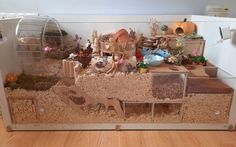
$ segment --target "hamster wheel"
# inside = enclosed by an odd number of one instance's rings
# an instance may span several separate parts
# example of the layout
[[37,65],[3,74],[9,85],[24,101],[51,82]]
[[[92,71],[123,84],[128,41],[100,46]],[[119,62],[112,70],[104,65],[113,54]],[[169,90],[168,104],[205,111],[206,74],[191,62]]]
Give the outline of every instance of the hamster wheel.
[[[57,21],[53,18],[49,17],[44,17],[37,16],[33,17],[24,17],[20,19],[17,25],[16,30],[16,51],[21,60],[23,67],[23,68],[25,72],[31,70],[32,72],[32,66],[41,63],[40,65],[45,66],[42,62],[42,59],[45,60],[45,55],[44,57],[45,52],[55,50],[61,47],[63,43],[62,38],[62,34],[61,29]],[[36,68],[38,69],[38,70],[43,68],[40,67]]]

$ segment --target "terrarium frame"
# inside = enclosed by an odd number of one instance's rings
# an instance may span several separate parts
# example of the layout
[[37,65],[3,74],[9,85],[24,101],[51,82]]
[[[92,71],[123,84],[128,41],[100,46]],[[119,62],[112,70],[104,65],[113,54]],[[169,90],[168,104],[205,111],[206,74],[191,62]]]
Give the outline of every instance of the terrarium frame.
[[[4,124],[8,131],[17,130],[129,130],[133,129],[137,130],[169,129],[182,130],[231,130],[235,129],[236,119],[236,95],[234,90],[223,82],[235,83],[235,78],[220,68],[210,64],[206,66],[198,64],[190,64],[191,67],[181,66],[177,66],[173,64],[162,64],[155,68],[149,68],[149,73],[141,74],[137,72],[127,73],[116,73],[115,77],[104,74],[87,74],[76,72],[81,70],[81,66],[70,59],[59,60],[65,70],[64,75],[56,85],[45,91],[40,91],[20,89],[12,90],[3,87],[0,75],[0,104],[2,111]],[[201,87],[201,82],[206,80],[215,80],[222,85],[225,85],[227,92],[221,91],[221,89],[213,86],[213,92],[205,93],[205,89]],[[112,105],[114,109],[107,112],[102,110],[102,115],[88,105],[80,107],[82,102],[87,103],[86,100],[91,104],[101,104],[105,105],[105,110]],[[173,108],[177,110],[173,111],[174,121],[168,119],[173,115],[168,115],[163,122],[158,118],[160,114],[158,111],[163,109],[168,111]],[[205,40],[201,39],[196,43],[189,41],[189,46],[200,49],[200,55],[204,52]],[[135,111],[139,107],[145,107],[142,113],[146,115],[137,115],[129,110]],[[174,87],[175,82],[169,84],[168,80],[172,80],[177,78],[177,83],[181,83],[178,88]],[[72,84],[63,83],[63,79],[69,77],[73,80]],[[123,107],[121,117],[117,117],[119,113],[115,110],[119,103],[118,111]],[[188,83],[198,86],[193,89],[189,89]],[[180,89],[175,93],[170,92],[174,89]],[[186,105],[190,113],[186,113]],[[193,82],[199,78],[200,82]],[[92,116],[89,111],[95,112]],[[162,79],[167,76],[167,81]],[[173,44],[176,44],[174,37]],[[167,93],[162,93],[162,91],[167,91]],[[157,86],[152,83],[158,83]],[[168,95],[168,93],[173,95],[175,96]],[[165,85],[167,87],[160,87]],[[195,107],[198,105],[202,107]],[[129,109],[133,107],[136,109]]]

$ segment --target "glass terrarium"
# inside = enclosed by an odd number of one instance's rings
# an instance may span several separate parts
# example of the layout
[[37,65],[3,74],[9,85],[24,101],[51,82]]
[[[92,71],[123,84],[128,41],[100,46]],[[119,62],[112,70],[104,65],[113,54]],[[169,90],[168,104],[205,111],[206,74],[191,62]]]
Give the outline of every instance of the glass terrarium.
[[[232,41],[225,40],[219,30],[219,24],[223,26],[227,23],[225,18],[210,18],[203,16],[124,16],[125,19],[118,17],[82,16],[76,21],[58,21],[49,17],[24,17],[18,23],[16,29],[16,47],[14,51],[21,62],[23,72],[17,73],[9,72],[6,77],[5,89],[1,105],[4,120],[9,130],[36,130],[99,129],[212,129],[230,130],[234,128],[236,120],[233,116],[235,109],[235,72],[231,63],[235,49],[234,35],[230,36]],[[232,19],[231,23],[236,25],[236,20]]]

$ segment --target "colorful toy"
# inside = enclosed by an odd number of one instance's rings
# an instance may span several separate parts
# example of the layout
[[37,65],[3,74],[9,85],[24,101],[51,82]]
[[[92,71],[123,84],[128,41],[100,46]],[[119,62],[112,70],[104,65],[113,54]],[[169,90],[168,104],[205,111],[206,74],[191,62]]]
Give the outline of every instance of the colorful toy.
[[13,73],[8,73],[6,76],[6,82],[13,83],[15,83],[18,79],[18,78],[17,74]]
[[185,21],[180,22],[176,22],[173,26],[172,28],[174,33],[174,34],[179,35],[185,35],[192,34],[196,32],[196,24],[192,23],[194,22],[187,21],[186,17],[184,20]]
[[146,63],[142,62],[141,62],[138,67],[139,67],[139,72],[142,73],[147,73],[148,71],[148,65]]
[[165,35],[168,30],[169,29],[167,25],[163,25],[161,26],[162,34]]

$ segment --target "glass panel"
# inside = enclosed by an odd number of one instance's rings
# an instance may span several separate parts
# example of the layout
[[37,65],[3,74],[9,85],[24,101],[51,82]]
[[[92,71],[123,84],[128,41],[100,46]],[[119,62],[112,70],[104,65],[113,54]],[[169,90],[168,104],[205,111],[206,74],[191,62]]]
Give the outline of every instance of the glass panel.
[[152,92],[154,97],[158,99],[174,99],[183,98],[184,92],[184,86],[185,88],[184,81],[186,79],[182,78],[181,74],[173,74],[171,75],[165,74],[163,75],[154,75],[153,80],[153,87]]
[[[16,35],[10,41],[14,42],[9,51],[15,47],[14,51],[7,53],[1,51],[1,69],[6,70],[9,63],[19,66],[23,72],[16,75],[6,71],[6,77],[5,90],[13,124],[68,124],[85,125],[94,123],[98,125],[105,124],[120,124],[129,126],[135,124],[143,125],[147,123],[151,129],[159,125],[193,125],[198,127],[202,124],[214,127],[210,124],[221,125],[226,128],[230,127],[230,119],[234,105],[233,103],[236,78],[236,72],[234,67],[235,49],[235,38],[234,31],[236,24],[235,19],[201,17],[193,16],[189,18],[190,22],[181,21],[185,16],[157,16],[158,22],[148,16],[131,17],[125,16],[123,20],[119,17],[101,17],[90,17],[79,20],[57,22],[52,19],[32,19],[22,22]],[[225,38],[224,33],[230,25],[231,33],[230,39]],[[5,55],[10,57],[12,61],[5,60]],[[221,34],[218,27],[222,27]],[[10,34],[16,34],[13,30]]]

